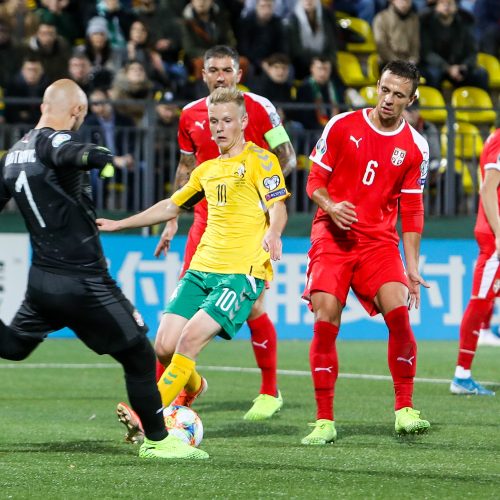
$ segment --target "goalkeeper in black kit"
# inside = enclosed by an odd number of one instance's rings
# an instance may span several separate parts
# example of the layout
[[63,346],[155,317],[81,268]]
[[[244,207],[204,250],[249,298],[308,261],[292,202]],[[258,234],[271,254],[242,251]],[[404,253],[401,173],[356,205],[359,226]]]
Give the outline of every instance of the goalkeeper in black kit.
[[113,157],[108,149],[91,144],[79,142],[75,134],[86,116],[88,107],[87,98],[79,86],[70,80],[64,79],[55,82],[46,89],[41,107],[42,115],[39,123],[10,149],[0,162],[0,210],[14,197],[29,232],[33,252],[25,298],[9,327],[0,320],[0,358],[22,361],[53,331],[68,327],[90,348],[99,354],[109,354],[123,366],[128,397],[133,408],[139,414],[147,436],[138,453],[141,458],[190,459],[209,458],[204,451],[194,448],[167,433],[164,422],[160,395],[156,386],[154,350],[146,336],[147,328],[138,312],[125,296],[109,274],[95,222],[95,216],[88,173],[92,169],[99,169],[101,177],[113,177]]

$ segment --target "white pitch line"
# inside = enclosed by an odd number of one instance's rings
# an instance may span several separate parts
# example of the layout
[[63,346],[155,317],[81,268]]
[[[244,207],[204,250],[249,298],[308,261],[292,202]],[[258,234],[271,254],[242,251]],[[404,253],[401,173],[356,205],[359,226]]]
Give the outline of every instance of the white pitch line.
[[[90,363],[86,364],[66,363],[6,363],[0,365],[0,369],[111,369],[116,369],[121,367],[118,363]],[[227,372],[254,373],[259,374],[261,369],[257,368],[223,366],[201,365],[196,368],[204,371]],[[392,377],[387,375],[366,374],[344,373],[340,373],[338,378],[371,380],[380,381],[392,381]],[[311,377],[310,371],[298,370],[289,370],[279,369],[277,374],[289,376]],[[452,379],[426,378],[415,377],[415,382],[445,384],[449,384]],[[481,381],[480,383],[486,385],[500,385],[500,382],[490,381]]]

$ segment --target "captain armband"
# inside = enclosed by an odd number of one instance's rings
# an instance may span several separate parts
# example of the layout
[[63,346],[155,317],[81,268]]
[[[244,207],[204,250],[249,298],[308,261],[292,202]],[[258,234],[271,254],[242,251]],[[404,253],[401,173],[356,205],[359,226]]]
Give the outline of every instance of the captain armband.
[[269,145],[270,149],[274,150],[274,149],[280,145],[291,141],[283,125],[280,125],[274,128],[273,128],[264,134],[264,137]]

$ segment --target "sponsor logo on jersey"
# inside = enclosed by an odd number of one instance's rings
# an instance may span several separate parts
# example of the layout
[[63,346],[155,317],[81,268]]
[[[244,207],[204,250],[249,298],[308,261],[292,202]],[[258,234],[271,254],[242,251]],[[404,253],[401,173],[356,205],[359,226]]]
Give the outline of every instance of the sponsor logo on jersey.
[[391,163],[396,166],[400,166],[403,162],[406,155],[406,151],[402,149],[398,148],[395,148],[392,155],[391,159]]
[[271,177],[266,177],[263,181],[263,185],[270,191],[272,191],[278,187],[280,183],[280,179],[278,175],[274,175]]
[[281,122],[280,118],[277,112],[272,112],[269,116],[271,123],[273,126],[274,127],[280,126]]
[[356,145],[357,149],[359,149],[359,144],[363,137],[361,137],[358,139],[357,140],[354,136],[350,135],[350,140],[353,141]]
[[315,149],[316,147],[316,151],[322,155],[326,154],[327,148],[326,142],[324,138],[320,138],[317,143]]
[[206,120],[201,121],[203,122],[195,121],[195,126],[199,127],[200,129],[204,130],[204,125],[206,121]]
[[494,282],[493,287],[493,291],[496,295],[500,289],[500,279],[496,279]]
[[277,197],[283,196],[286,195],[286,189],[284,188],[282,188],[276,191],[273,191],[269,193],[265,196],[266,200],[268,201]]
[[423,160],[420,166],[420,178],[417,184],[424,185],[427,177],[428,172],[429,162],[428,160]]
[[65,142],[69,141],[71,139],[71,135],[62,133],[63,134],[58,134],[52,138],[52,146],[55,148],[59,147],[59,146]]

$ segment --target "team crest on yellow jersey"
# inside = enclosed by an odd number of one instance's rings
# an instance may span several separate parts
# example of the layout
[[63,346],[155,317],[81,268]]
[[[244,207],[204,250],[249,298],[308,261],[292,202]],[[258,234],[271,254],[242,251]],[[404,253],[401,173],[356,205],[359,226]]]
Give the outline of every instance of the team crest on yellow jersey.
[[234,175],[236,175],[241,178],[244,178],[246,171],[246,169],[244,163],[241,163],[238,167],[236,171],[235,170]]

